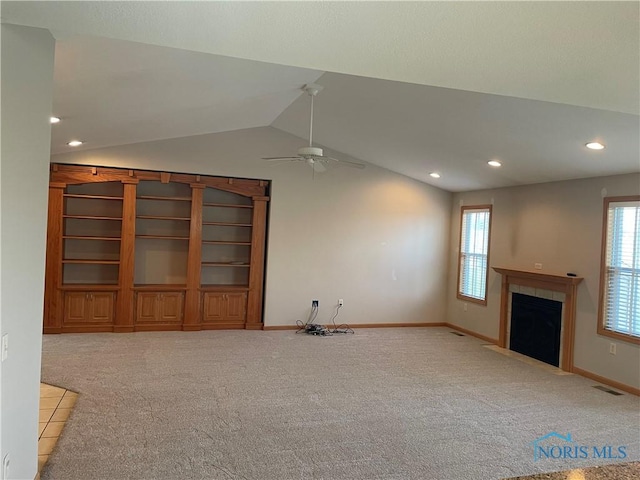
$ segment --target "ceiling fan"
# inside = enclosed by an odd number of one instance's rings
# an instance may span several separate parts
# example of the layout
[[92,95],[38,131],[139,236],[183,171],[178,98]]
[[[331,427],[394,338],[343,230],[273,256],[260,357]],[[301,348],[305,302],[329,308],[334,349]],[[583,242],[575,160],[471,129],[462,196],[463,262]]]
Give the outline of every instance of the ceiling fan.
[[297,156],[275,157],[264,157],[261,159],[273,162],[304,162],[311,166],[314,172],[324,172],[329,164],[342,165],[349,167],[361,169],[365,168],[365,165],[360,163],[338,159],[324,155],[323,148],[313,146],[312,142],[313,138],[313,117],[314,97],[324,88],[317,84],[307,84],[301,89],[310,96],[311,101],[310,116],[309,139],[309,145],[298,149]]

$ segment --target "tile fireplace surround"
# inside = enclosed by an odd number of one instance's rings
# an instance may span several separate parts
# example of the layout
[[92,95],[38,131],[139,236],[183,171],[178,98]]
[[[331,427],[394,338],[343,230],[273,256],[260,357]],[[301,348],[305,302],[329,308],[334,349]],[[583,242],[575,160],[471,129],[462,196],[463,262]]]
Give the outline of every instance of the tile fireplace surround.
[[516,284],[520,293],[528,294],[527,289],[531,291],[533,296],[537,296],[535,292],[539,290],[557,292],[564,295],[564,300],[562,314],[562,327],[563,333],[561,347],[561,369],[568,372],[573,372],[573,355],[575,331],[575,322],[577,286],[584,278],[545,273],[538,271],[518,270],[499,267],[492,267],[495,272],[502,274],[502,280],[499,335],[498,344],[501,348],[506,348],[507,342],[507,329],[508,323],[510,291],[514,290]]

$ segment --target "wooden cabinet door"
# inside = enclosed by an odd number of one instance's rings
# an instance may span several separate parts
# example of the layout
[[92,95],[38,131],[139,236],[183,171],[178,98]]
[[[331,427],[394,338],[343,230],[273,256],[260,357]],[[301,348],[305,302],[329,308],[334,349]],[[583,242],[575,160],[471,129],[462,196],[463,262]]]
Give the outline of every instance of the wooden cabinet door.
[[87,313],[86,322],[91,323],[112,324],[114,320],[114,294],[111,292],[89,292],[89,306]]
[[81,324],[85,323],[88,316],[89,302],[89,297],[87,292],[64,292],[64,307],[63,324]]
[[203,309],[203,323],[215,323],[244,324],[246,319],[246,311],[247,297],[246,292],[234,293],[204,292]]
[[158,313],[158,303],[159,293],[143,292],[139,292],[137,296],[136,323],[154,323],[157,321]]
[[204,323],[212,323],[221,322],[224,320],[225,310],[225,301],[223,293],[211,292],[206,292],[204,295],[203,315],[202,319]]
[[159,324],[182,323],[182,316],[184,300],[184,294],[181,292],[139,292],[137,295],[137,306],[136,323],[141,324]]
[[114,318],[113,314],[114,310],[115,296],[114,292],[65,292],[64,297],[64,306],[63,325],[69,326],[94,325],[101,324],[99,325],[113,324]]
[[165,292],[160,294],[159,300],[157,321],[161,323],[182,323],[182,319],[183,301],[184,297],[181,292]]
[[225,294],[226,300],[226,316],[225,320],[231,323],[244,323],[246,319],[246,308],[247,298],[246,293],[231,293]]

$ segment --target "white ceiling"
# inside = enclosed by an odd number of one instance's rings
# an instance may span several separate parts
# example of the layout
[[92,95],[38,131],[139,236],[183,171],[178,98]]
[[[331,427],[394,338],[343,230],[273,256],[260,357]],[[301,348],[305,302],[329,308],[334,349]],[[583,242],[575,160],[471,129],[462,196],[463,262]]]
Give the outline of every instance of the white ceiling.
[[353,2],[180,2],[46,1],[42,2],[2,1],[2,21],[10,23],[46,28],[61,34],[74,33],[120,39],[319,70],[563,103],[637,114],[640,108],[639,29],[640,4],[636,2]]
[[[86,140],[89,148],[271,125],[305,139],[308,134],[308,100],[298,88],[317,79],[326,88],[317,99],[314,138],[328,148],[453,191],[504,186],[639,171],[640,41],[639,2],[370,2],[8,2],[2,1],[1,21],[52,29],[57,39],[54,109],[65,120],[52,130],[53,153],[70,150],[64,144],[73,137]],[[608,145],[604,152],[586,151],[584,142],[598,138]],[[504,161],[499,171],[485,166],[490,157]],[[427,176],[432,169],[443,173],[438,181]]]
[[88,149],[169,138],[250,128],[268,125],[300,95],[300,86],[314,81],[324,72],[219,56],[118,40],[78,36],[59,39],[56,44],[53,112],[64,120],[52,129],[52,154],[74,150],[66,145],[72,138],[88,142],[81,148]]
[[[325,87],[314,102],[314,142],[344,153],[451,191],[460,191],[634,172],[640,170],[639,116],[560,104],[337,74],[327,73],[317,81]],[[309,98],[303,94],[271,125],[300,137],[308,138]],[[590,151],[584,144],[592,139],[599,139],[608,146],[604,151]],[[490,168],[486,162],[495,158],[504,164],[500,169]],[[443,175],[437,181],[429,177],[433,170]]]

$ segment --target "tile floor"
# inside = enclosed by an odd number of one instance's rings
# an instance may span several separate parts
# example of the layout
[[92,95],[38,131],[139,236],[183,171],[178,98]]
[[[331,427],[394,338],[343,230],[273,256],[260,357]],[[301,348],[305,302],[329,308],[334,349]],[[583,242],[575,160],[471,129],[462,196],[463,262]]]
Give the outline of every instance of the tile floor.
[[640,462],[633,462],[631,463],[606,465],[580,469],[550,473],[540,474],[529,476],[514,477],[506,480],[631,480],[640,478]]
[[41,383],[40,390],[39,423],[38,458],[38,472],[40,472],[47,461],[52,451],[77,400],[78,394],[70,391],[63,388]]

